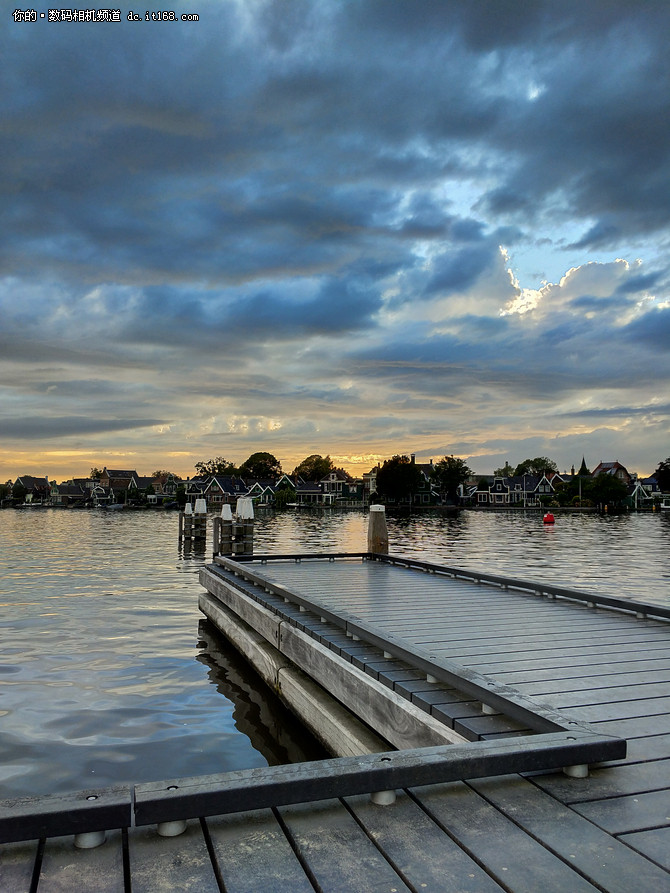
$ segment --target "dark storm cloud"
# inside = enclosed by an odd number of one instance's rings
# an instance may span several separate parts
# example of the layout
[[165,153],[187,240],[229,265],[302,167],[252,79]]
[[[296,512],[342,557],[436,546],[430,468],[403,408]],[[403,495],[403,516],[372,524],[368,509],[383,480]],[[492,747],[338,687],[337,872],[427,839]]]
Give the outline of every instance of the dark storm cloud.
[[429,295],[437,293],[447,295],[457,292],[466,292],[493,263],[497,251],[490,246],[474,246],[444,253],[434,261],[433,274],[427,282],[423,293]]
[[9,440],[13,441],[26,438],[45,439],[57,437],[89,435],[110,432],[122,432],[166,423],[157,419],[118,419],[110,420],[71,416],[69,417],[39,418],[6,418],[0,419],[0,440]]
[[[667,381],[670,166],[670,3],[614,0],[493,0],[416,3],[412,0],[201,2],[199,23],[15,24],[1,31],[3,114],[0,133],[0,353],[10,417],[16,419],[14,400],[28,393],[50,436],[87,433],[81,419],[96,418],[96,401],[108,400],[107,415],[129,400],[128,416],[178,416],[205,433],[265,424],[260,408],[306,430],[339,430],[355,404],[357,437],[435,431],[435,406],[463,407],[463,427],[524,415],[523,405],[571,398],[582,389],[648,389],[654,375]],[[35,361],[55,367],[19,381]],[[645,266],[610,269],[615,256],[633,265],[639,254]],[[413,418],[378,418],[380,405]]]
[[629,330],[631,338],[645,346],[664,353],[670,353],[670,307],[667,306],[661,309],[654,309],[632,323]]

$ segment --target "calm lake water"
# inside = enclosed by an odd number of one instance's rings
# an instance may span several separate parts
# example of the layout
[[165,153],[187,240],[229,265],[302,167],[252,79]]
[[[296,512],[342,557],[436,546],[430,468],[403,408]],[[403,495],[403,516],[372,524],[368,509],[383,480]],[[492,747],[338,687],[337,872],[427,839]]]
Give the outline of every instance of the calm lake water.
[[[197,576],[206,556],[179,553],[177,514],[159,512],[115,513],[32,509],[0,512],[0,796],[73,790],[126,781],[148,781],[321,757],[322,753],[226,642],[204,622],[196,604],[201,590]],[[465,511],[453,516],[432,512],[388,518],[391,551],[425,560],[670,605],[670,517],[657,515],[558,515],[554,527],[544,527],[539,513]],[[361,511],[314,511],[258,514],[255,543],[258,552],[365,551],[367,515]]]

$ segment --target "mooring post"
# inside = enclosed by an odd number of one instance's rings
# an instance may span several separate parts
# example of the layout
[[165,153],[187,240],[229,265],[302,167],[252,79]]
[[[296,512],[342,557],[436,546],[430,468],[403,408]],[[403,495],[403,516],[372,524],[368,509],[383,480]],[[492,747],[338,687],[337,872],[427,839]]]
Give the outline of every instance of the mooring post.
[[206,540],[207,530],[207,504],[205,498],[197,498],[195,504],[193,518],[193,538],[201,543]]
[[191,503],[186,503],[183,510],[180,514],[179,535],[180,543],[185,540],[191,540],[193,529],[193,509]]
[[388,554],[389,550],[388,532],[386,523],[385,506],[381,505],[371,505],[369,511],[368,540],[368,552],[384,554]]
[[253,500],[249,497],[241,497],[237,499],[236,510],[236,521],[232,525],[232,550],[234,554],[240,554],[249,555],[253,554],[254,509],[253,506]]
[[215,554],[229,556],[233,553],[232,544],[232,531],[233,521],[232,508],[228,503],[222,506],[220,518],[215,518],[216,528],[218,532],[218,536],[215,540]]

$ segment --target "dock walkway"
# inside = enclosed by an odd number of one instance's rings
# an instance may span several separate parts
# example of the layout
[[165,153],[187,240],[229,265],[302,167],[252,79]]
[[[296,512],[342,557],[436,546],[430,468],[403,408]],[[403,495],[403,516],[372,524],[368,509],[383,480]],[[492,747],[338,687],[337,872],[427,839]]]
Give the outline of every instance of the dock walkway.
[[[373,891],[508,891],[512,893],[670,891],[670,611],[549,587],[373,556],[277,560],[266,556],[242,563],[218,560],[202,573],[207,613],[238,611],[244,623],[260,610],[267,640],[305,653],[309,641],[320,654],[404,701],[464,743],[337,759],[298,767],[275,767],[224,776],[134,786],[129,795],[129,827],[109,832],[107,844],[94,850],[74,850],[71,839],[43,833],[40,840],[9,842],[0,847],[0,891],[86,890],[303,891],[334,893]],[[568,777],[560,770],[567,752],[592,765],[589,777]],[[183,817],[189,819],[183,835],[159,838],[154,824]],[[370,791],[397,789],[396,801],[387,807],[370,801]],[[0,831],[11,819],[11,803],[0,808]],[[324,663],[326,676],[337,687],[334,665]]]

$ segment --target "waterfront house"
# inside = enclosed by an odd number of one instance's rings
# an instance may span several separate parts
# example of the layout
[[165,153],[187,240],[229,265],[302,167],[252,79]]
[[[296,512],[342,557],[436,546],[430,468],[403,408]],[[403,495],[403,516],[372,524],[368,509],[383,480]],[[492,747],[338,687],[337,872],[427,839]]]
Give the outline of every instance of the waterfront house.
[[12,492],[15,497],[17,493],[25,493],[24,500],[25,503],[44,504],[48,501],[50,494],[50,485],[47,477],[37,477],[30,475],[22,475],[13,482],[12,488]]
[[524,475],[505,477],[481,478],[474,496],[477,505],[484,506],[512,506],[533,507],[541,504],[540,497],[553,495],[555,491],[555,485],[564,480],[560,475],[540,475],[526,474]]
[[50,487],[50,504],[53,506],[83,506],[90,502],[91,498],[91,490],[85,486],[84,479],[77,479],[58,484],[53,480]]
[[105,467],[99,478],[100,485],[112,495],[112,502],[125,503],[128,501],[128,494],[130,490],[137,490],[140,477],[136,470],[119,470],[117,469],[109,470]]
[[193,503],[197,498],[204,498],[207,502],[208,510],[216,510],[225,504],[234,505],[239,497],[247,495],[247,487],[243,479],[235,476],[218,474],[194,478],[187,482],[186,489],[186,500]]
[[325,495],[321,482],[313,481],[300,481],[296,486],[296,503],[299,505],[332,505],[332,494]]
[[318,481],[322,485],[324,494],[330,494],[333,500],[337,499],[341,499],[349,495],[349,484],[353,483],[353,479],[348,473],[341,469],[334,469]]
[[632,476],[622,464],[617,461],[601,461],[597,467],[592,472],[592,477],[596,477],[601,474],[608,474],[628,485],[632,482]]

